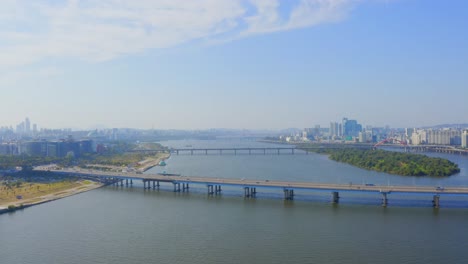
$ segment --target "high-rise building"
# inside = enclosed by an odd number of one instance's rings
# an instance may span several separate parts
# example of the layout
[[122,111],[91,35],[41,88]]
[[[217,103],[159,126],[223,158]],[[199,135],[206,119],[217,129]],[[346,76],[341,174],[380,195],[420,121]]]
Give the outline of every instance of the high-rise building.
[[406,139],[411,139],[413,134],[415,131],[415,129],[413,128],[405,128],[405,133]]
[[330,137],[336,137],[340,135],[340,133],[339,124],[336,122],[331,122],[330,125]]
[[361,132],[362,130],[362,125],[358,124],[356,120],[348,120],[347,118],[343,118],[342,125],[343,132],[343,136],[347,137],[348,136],[354,137],[358,137],[360,131]]
[[358,133],[359,142],[362,143],[366,143],[367,141],[366,133],[361,131],[361,132]]
[[342,120],[341,127],[342,127],[340,135],[341,137],[346,136],[346,125],[348,121],[348,118],[343,118]]
[[24,132],[27,134],[29,134],[31,131],[30,121],[28,117],[27,116],[24,123],[25,125]]
[[461,146],[464,148],[468,148],[468,130],[467,130],[463,131],[463,132],[461,136]]

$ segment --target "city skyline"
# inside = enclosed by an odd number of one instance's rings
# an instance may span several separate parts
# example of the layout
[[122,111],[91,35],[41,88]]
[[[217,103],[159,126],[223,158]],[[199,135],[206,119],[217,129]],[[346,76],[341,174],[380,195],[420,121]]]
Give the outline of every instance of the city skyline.
[[325,1],[301,0],[288,2],[251,0],[247,1],[199,1],[188,4],[184,1],[134,1],[127,3],[116,1],[63,1],[23,2],[7,0],[2,2],[0,34],[0,83],[2,95],[0,126],[14,126],[27,116],[41,127],[91,129],[99,126],[168,129],[200,129],[215,128],[262,129],[303,128],[318,124],[325,127],[347,115],[365,125],[400,127],[420,127],[451,123],[468,123],[468,105],[464,102],[468,92],[467,85],[468,37],[464,33],[468,20],[464,12],[468,4],[459,0],[450,3],[402,0]]

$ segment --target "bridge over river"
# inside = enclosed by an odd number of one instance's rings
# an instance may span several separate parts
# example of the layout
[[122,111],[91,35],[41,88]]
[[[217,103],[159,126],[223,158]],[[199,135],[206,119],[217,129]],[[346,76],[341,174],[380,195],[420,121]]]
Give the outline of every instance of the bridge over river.
[[161,183],[168,183],[173,185],[173,192],[188,192],[191,185],[201,185],[206,186],[208,195],[217,195],[221,194],[223,187],[232,186],[242,188],[245,198],[255,198],[257,195],[257,189],[273,189],[282,190],[285,200],[294,200],[294,190],[327,191],[331,193],[331,202],[338,203],[340,198],[340,192],[368,193],[381,194],[382,206],[388,206],[388,196],[391,194],[416,194],[431,195],[433,206],[439,209],[441,196],[463,196],[468,197],[468,188],[464,187],[446,187],[414,186],[382,186],[371,184],[336,184],[322,183],[281,181],[238,179],[185,176],[167,174],[163,175],[159,174],[141,174],[129,172],[106,172],[94,170],[82,169],[63,169],[59,170],[44,166],[35,168],[38,171],[47,171],[55,173],[94,179],[101,181],[107,184],[113,184],[119,186],[127,186],[132,185],[134,180],[141,180],[145,189],[154,189],[159,188]]
[[[343,149],[347,148],[370,149],[374,148],[372,144],[358,144],[330,145],[324,144],[315,146],[287,145],[284,147],[242,147],[220,148],[194,148],[190,147],[182,148],[158,149],[154,150],[148,149],[138,149],[129,151],[129,152],[150,153],[158,153],[162,152],[166,153],[192,155],[277,155],[288,154],[292,155],[297,154],[309,154],[309,151],[315,152],[314,151],[330,149]],[[379,146],[382,147],[402,149],[407,152],[434,152],[464,155],[468,155],[468,150],[456,148],[452,146],[432,145],[406,145],[384,144]]]

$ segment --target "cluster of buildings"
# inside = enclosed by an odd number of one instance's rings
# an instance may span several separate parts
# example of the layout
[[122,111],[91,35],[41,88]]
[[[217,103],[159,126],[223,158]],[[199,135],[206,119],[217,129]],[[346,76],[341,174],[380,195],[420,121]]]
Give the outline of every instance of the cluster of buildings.
[[468,130],[456,129],[447,128],[443,129],[406,129],[406,137],[408,138],[408,142],[413,145],[445,145],[460,146],[464,148],[468,148]]
[[74,141],[72,137],[67,138],[67,139],[50,141],[48,140],[40,140],[32,141],[16,142],[0,143],[0,155],[18,155],[23,154],[33,156],[58,157],[64,157],[68,156],[77,157],[85,153],[95,152],[97,147],[92,140],[88,139]]
[[344,142],[375,143],[383,141],[389,143],[415,145],[442,145],[468,148],[468,129],[463,129],[459,127],[435,128],[431,128],[417,129],[413,128],[397,129],[392,129],[388,126],[384,127],[378,127],[366,126],[365,128],[356,120],[343,118],[341,122],[331,122],[329,128],[321,128],[318,124],[313,128],[306,128],[300,132],[292,133],[288,135],[283,135],[278,138],[282,141],[291,142],[325,141],[332,142]]

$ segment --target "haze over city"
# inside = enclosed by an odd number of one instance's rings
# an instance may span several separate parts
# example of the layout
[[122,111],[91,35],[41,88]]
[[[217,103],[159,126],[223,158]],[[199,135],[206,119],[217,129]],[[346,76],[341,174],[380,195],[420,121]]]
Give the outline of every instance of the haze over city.
[[468,68],[467,1],[446,1],[400,0],[324,1],[308,0],[286,1],[237,0],[227,1],[206,0],[202,1],[28,1],[4,0],[0,12],[0,83],[2,95],[0,126],[13,126],[27,116],[43,127],[58,128],[67,127],[88,129],[99,126],[114,127],[197,129],[217,127],[234,128],[275,129],[291,127],[310,127],[313,123],[325,126],[346,116],[358,119],[361,123],[378,126],[407,127],[427,126],[448,123],[467,123]]

